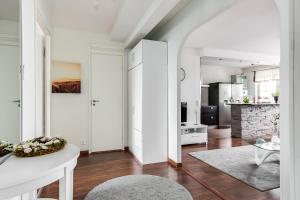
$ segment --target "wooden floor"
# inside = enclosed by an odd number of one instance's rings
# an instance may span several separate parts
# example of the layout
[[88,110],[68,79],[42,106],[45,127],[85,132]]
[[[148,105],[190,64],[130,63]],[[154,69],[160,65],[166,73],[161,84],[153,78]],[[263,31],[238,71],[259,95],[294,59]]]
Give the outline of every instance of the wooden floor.
[[[200,151],[210,149],[224,148],[234,146],[239,146],[247,144],[238,139],[231,139],[229,130],[218,130],[214,129],[209,131],[209,138],[208,145],[194,145],[184,146],[182,152],[183,168],[176,169],[165,163],[149,165],[141,167],[128,152],[113,152],[109,153],[95,154],[88,156],[83,156],[79,158],[77,166],[74,173],[74,199],[79,200],[84,199],[85,196],[91,189],[99,184],[116,177],[133,174],[150,174],[165,177],[175,181],[181,184],[189,190],[195,200],[218,200],[222,199],[229,200],[279,200],[279,189],[267,192],[260,192],[249,186],[188,155],[189,152]],[[56,182],[44,188],[42,197],[58,198],[58,183]]]
[[208,188],[212,191],[218,196],[222,199],[231,200],[280,200],[280,190],[276,189],[271,191],[261,192],[234,178],[210,166],[205,163],[198,160],[188,155],[189,152],[203,151],[207,150],[225,148],[237,146],[247,145],[249,144],[239,139],[230,137],[230,129],[210,129],[209,132],[209,138],[208,145],[194,145],[184,146],[182,151],[183,157],[183,167],[184,171],[191,175],[200,183]]

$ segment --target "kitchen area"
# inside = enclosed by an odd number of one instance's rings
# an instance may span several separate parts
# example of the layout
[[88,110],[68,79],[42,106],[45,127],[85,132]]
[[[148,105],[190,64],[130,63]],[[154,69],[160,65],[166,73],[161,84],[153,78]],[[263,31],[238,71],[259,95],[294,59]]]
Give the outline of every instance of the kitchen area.
[[[250,67],[239,68],[229,67],[220,67],[218,71],[204,69],[207,66],[202,66],[201,81],[201,124],[208,125],[209,128],[214,129],[224,129],[226,132],[231,131],[231,137],[235,137],[242,138],[247,141],[254,141],[258,138],[270,138],[274,132],[274,124],[273,119],[275,115],[279,115],[279,95],[280,71],[278,66],[264,65],[250,65]],[[207,68],[212,67],[208,65]]]

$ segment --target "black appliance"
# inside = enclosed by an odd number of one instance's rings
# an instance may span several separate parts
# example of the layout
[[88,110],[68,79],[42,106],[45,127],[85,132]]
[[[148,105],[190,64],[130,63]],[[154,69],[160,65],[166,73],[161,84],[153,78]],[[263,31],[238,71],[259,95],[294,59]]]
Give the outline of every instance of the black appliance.
[[218,125],[218,113],[217,113],[218,111],[217,106],[201,106],[201,124],[210,125]]
[[186,123],[187,121],[187,102],[181,102],[181,123]]

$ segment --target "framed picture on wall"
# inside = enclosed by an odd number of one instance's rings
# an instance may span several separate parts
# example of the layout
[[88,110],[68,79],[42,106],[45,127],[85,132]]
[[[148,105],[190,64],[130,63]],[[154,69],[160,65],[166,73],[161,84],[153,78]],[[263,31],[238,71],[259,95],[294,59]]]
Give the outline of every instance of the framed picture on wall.
[[51,75],[52,87],[52,93],[81,93],[81,64],[77,63],[54,61],[52,65]]

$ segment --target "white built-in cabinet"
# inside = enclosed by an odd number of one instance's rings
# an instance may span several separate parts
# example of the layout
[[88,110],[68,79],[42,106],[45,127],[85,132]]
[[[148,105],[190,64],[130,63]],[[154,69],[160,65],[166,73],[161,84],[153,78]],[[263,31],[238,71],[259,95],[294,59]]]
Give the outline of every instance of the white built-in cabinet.
[[128,140],[129,150],[133,153],[137,160],[142,164],[148,164],[168,161],[167,160],[167,43],[147,40],[143,40],[128,53],[128,123],[129,121]]

